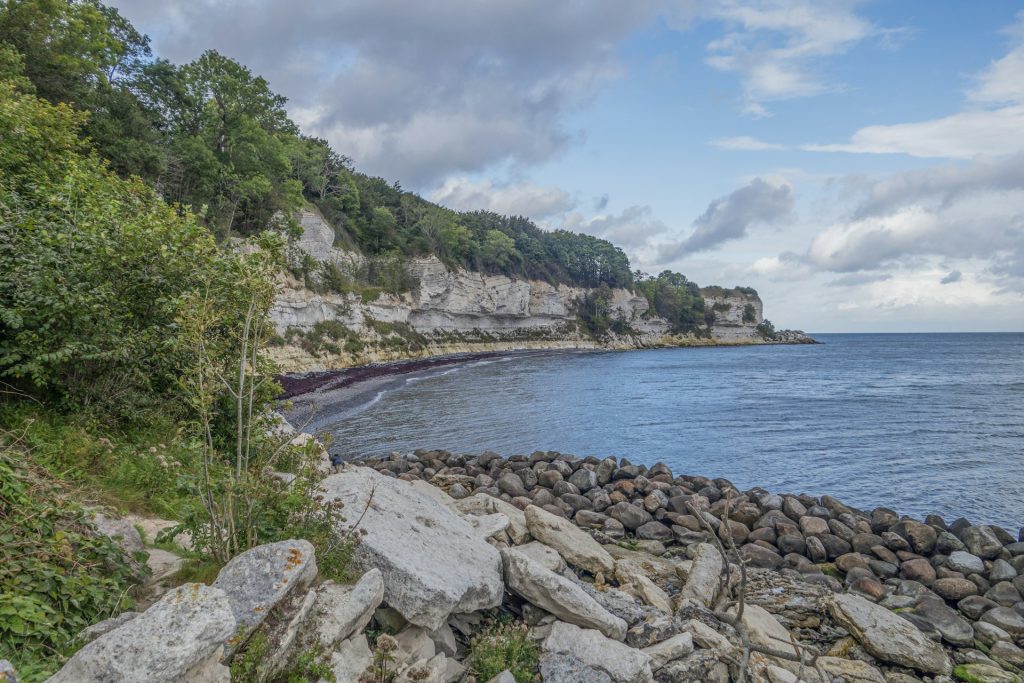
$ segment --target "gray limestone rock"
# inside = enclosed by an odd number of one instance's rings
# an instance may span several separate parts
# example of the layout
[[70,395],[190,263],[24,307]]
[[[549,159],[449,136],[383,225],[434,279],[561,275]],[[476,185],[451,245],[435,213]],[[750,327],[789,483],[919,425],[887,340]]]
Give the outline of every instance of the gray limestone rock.
[[597,631],[585,629],[563,622],[555,622],[541,646],[545,652],[571,655],[581,661],[587,666],[608,674],[615,683],[650,683],[653,679],[649,656],[641,651],[629,647],[621,643],[603,636]]
[[610,575],[616,565],[610,554],[587,533],[568,520],[553,515],[538,507],[531,505],[525,509],[525,516],[528,528],[533,538],[554,549],[563,557],[568,564],[578,567],[596,575],[602,573]]
[[827,605],[832,616],[871,654],[881,660],[931,673],[948,674],[951,670],[950,662],[942,648],[925,637],[914,625],[886,609],[857,596],[846,594],[835,594],[827,598]]
[[226,683],[229,679],[228,669],[219,663],[225,642],[235,634],[236,626],[231,603],[224,590],[199,584],[186,584],[171,591],[144,613],[91,642],[80,650],[50,679],[51,683],[173,683],[184,680],[207,683]]
[[361,517],[360,528],[365,533],[355,551],[354,565],[364,570],[378,568],[383,572],[386,602],[401,613],[408,621],[432,630],[440,627],[453,612],[471,612],[499,605],[504,591],[501,560],[496,550],[482,539],[468,522],[435,500],[402,481],[384,476],[369,468],[355,467],[342,473],[329,476],[322,481],[325,501],[342,500],[353,519]]
[[501,550],[501,556],[504,563],[505,579],[510,590],[532,604],[545,610],[565,621],[590,629],[595,629],[616,640],[622,640],[625,636],[627,626],[624,621],[608,612],[582,589],[569,580],[549,570],[515,549],[510,548]]
[[546,683],[611,683],[612,679],[607,673],[588,666],[579,659],[569,654],[546,653],[540,657],[539,666],[542,680]]
[[327,580],[315,589],[315,597],[311,612],[303,625],[303,642],[308,643],[319,642],[325,651],[329,649],[339,642],[362,631],[373,616],[375,610],[382,602],[384,595],[384,582],[380,570],[372,569],[364,574],[354,585],[342,585]]
[[707,608],[714,604],[720,589],[721,575],[723,568],[723,559],[715,546],[707,543],[701,543],[697,547],[687,580],[681,591],[681,599],[693,599]]
[[313,545],[307,541],[299,539],[283,541],[259,546],[234,557],[223,567],[212,585],[227,594],[238,629],[247,633],[258,627],[273,610],[276,605],[292,592],[309,586],[317,576],[317,570]]

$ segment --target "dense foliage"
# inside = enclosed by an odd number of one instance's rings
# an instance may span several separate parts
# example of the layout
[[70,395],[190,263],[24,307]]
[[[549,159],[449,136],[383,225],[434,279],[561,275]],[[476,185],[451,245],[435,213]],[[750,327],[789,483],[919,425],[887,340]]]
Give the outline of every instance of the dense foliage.
[[[116,10],[91,0],[0,0],[0,36],[9,51],[26,64],[24,74],[38,96],[85,113],[82,131],[121,176],[136,174],[168,200],[190,206],[218,238],[258,232],[276,223],[289,227],[283,218],[307,201],[317,207],[335,228],[338,243],[374,256],[436,255],[451,266],[589,287],[631,287],[634,279],[623,251],[605,240],[561,230],[543,231],[527,219],[484,212],[458,213],[435,205],[393,183],[357,172],[347,157],[332,150],[326,141],[302,135],[284,112],[285,98],[271,91],[266,81],[238,63],[212,50],[181,67],[152,57],[148,43]],[[354,274],[356,280],[377,284],[374,273]]]
[[654,277],[646,276],[637,276],[635,285],[646,297],[650,303],[652,311],[669,322],[672,332],[695,332],[707,322],[704,301],[699,287],[682,275],[667,270]]
[[0,565],[0,653],[13,660],[25,680],[43,680],[59,666],[59,654],[67,648],[72,638],[86,626],[130,606],[127,591],[136,578],[137,568],[110,539],[97,532],[90,522],[88,515],[46,471],[33,465],[19,436],[9,432],[0,432],[0,542],[4,549],[4,560]]

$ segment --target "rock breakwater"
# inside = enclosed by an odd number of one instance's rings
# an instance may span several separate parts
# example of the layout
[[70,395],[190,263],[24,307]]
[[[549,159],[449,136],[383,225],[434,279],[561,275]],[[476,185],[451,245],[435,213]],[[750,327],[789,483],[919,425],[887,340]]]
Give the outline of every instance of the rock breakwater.
[[[674,475],[668,467],[548,453],[509,457],[423,452],[348,465],[323,480],[323,495],[341,501],[357,517],[362,541],[354,551],[355,586],[342,586],[315,577],[316,562],[303,540],[256,548],[235,559],[210,588],[192,584],[170,593],[143,614],[123,616],[77,654],[56,680],[131,681],[160,664],[159,680],[227,681],[229,665],[249,657],[252,681],[273,680],[298,658],[313,656],[339,683],[376,680],[470,683],[525,681],[628,683],[708,681],[891,683],[1022,682],[1024,631],[1024,543],[999,527],[931,517],[916,521],[884,508],[864,512],[832,498],[772,494],[759,488],[742,492],[726,480]],[[501,672],[480,667],[481,634],[518,633],[527,640],[514,651],[534,653]],[[256,639],[273,644],[262,659],[252,661]],[[173,658],[163,652],[170,626],[175,628]],[[515,620],[518,630],[493,630],[501,620]]]

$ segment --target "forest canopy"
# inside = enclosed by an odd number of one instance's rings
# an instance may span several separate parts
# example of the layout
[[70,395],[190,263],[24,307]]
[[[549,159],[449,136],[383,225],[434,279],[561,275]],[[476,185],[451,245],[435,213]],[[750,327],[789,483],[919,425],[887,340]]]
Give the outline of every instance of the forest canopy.
[[267,81],[230,57],[210,49],[191,62],[179,66],[153,55],[148,40],[114,9],[94,0],[0,0],[0,77],[17,80],[20,92],[34,95],[54,105],[66,105],[80,117],[79,135],[121,178],[137,177],[171,205],[188,208],[219,242],[272,229],[295,232],[295,210],[311,204],[321,212],[335,230],[337,244],[389,262],[410,257],[434,255],[451,267],[591,288],[602,285],[643,291],[656,311],[668,317],[677,329],[692,329],[704,315],[700,294],[683,276],[637,279],[624,252],[607,240],[563,230],[545,231],[523,216],[505,216],[486,211],[456,212],[428,201],[394,183],[356,171],[351,159],[321,138],[304,135],[286,113],[286,98],[272,91]]

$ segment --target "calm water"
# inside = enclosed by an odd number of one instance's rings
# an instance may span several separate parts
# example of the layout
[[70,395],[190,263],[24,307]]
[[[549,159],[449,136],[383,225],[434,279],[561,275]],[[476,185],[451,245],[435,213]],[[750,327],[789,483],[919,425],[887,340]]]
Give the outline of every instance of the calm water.
[[355,456],[434,447],[475,454],[489,448],[504,455],[551,449],[579,455],[615,455],[650,465],[663,460],[676,472],[728,478],[741,488],[763,486],[775,492],[830,494],[859,507],[886,505],[916,516],[934,512],[1017,528],[1024,524],[1024,334],[955,334],[865,335],[819,335],[822,345],[685,349],[597,353],[542,353],[488,361],[396,380],[391,389],[330,425],[337,449]]

